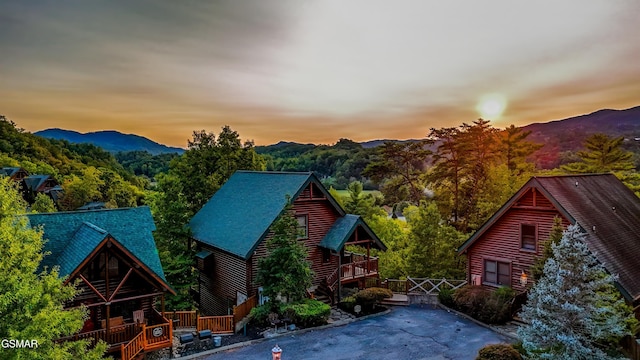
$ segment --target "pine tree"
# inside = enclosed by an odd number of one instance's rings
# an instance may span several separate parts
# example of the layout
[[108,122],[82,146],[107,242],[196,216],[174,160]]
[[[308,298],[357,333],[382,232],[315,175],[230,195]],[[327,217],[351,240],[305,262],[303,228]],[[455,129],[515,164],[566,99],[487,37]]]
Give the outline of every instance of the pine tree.
[[306,248],[298,241],[299,233],[298,223],[289,204],[270,228],[272,235],[267,241],[268,255],[258,261],[258,272],[256,282],[262,286],[265,294],[274,303],[278,295],[284,297],[289,301],[295,301],[303,299],[306,291],[311,285],[313,274],[308,261]]
[[562,166],[562,169],[571,173],[594,173],[624,171],[628,171],[634,169],[632,157],[632,153],[621,149],[621,147],[624,137],[613,138],[601,133],[597,133],[588,137],[585,141],[584,145],[588,151],[579,151],[577,155],[581,158],[582,162],[572,163]]
[[530,291],[528,301],[520,315],[527,324],[519,328],[518,333],[523,342],[523,346],[532,359],[616,359],[616,346],[622,337],[631,334],[631,329],[638,324],[632,314],[630,307],[626,305],[614,285],[615,276],[607,274],[604,268],[589,251],[584,241],[585,236],[575,224],[564,232],[563,237],[557,245],[552,245],[553,256],[546,261],[543,274]]

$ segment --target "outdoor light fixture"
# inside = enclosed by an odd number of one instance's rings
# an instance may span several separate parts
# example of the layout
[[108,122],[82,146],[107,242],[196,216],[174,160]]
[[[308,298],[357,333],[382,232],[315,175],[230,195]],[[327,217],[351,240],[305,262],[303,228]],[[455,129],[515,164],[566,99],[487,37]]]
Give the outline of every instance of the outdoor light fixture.
[[525,287],[527,283],[528,279],[528,277],[527,275],[523,270],[520,277],[520,282],[521,286]]

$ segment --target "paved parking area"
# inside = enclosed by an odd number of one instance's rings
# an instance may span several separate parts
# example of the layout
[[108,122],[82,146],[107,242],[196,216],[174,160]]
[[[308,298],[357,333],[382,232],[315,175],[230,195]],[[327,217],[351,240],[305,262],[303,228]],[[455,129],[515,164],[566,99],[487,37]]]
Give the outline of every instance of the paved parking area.
[[459,316],[441,309],[434,308],[430,305],[414,305],[407,307],[394,307],[389,314],[372,317],[345,325],[274,338],[243,347],[221,352],[201,358],[209,360],[228,359],[262,360],[271,359],[271,348],[278,344],[282,350],[282,360],[307,359],[387,359],[391,360],[408,359],[475,359],[480,348],[489,343],[507,343],[509,339]]

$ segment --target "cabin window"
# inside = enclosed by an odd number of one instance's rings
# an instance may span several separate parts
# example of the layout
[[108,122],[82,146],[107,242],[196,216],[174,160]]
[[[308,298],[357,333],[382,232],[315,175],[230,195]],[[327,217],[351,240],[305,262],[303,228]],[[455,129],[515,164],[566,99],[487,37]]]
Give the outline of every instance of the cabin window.
[[520,234],[521,240],[521,249],[527,250],[536,251],[536,226],[532,224],[521,224]]
[[501,286],[511,286],[510,263],[506,262],[502,262],[494,260],[484,260],[484,283]]
[[331,250],[324,248],[322,250],[323,259],[323,263],[329,263],[331,260]]
[[307,239],[308,237],[308,216],[306,215],[297,215],[296,217],[298,224],[297,229],[298,227],[298,235],[297,239]]
[[110,278],[117,278],[119,275],[119,259],[113,256],[109,258],[109,267],[108,265],[109,274]]

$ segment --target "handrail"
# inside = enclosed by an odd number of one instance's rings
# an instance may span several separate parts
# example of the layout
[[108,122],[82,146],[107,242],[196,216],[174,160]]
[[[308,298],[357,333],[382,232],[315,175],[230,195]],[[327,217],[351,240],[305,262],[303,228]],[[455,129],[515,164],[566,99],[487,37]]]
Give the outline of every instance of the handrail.
[[254,296],[250,297],[243,302],[239,305],[233,307],[234,322],[237,323],[239,322],[247,316],[253,308],[257,306],[257,298],[254,294]]
[[144,350],[146,341],[146,336],[145,325],[141,325],[141,330],[131,341],[126,344],[121,344],[121,358],[124,360],[129,360],[133,359],[137,355]]

